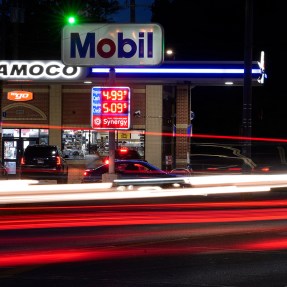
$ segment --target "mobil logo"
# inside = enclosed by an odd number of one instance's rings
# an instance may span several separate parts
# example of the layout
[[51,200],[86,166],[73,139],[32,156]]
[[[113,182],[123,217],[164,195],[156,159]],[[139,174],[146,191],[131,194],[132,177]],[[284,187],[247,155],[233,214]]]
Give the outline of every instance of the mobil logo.
[[157,65],[161,63],[163,59],[163,32],[161,26],[157,24],[82,24],[84,25],[64,26],[62,33],[62,60],[66,65],[89,66],[120,66]]

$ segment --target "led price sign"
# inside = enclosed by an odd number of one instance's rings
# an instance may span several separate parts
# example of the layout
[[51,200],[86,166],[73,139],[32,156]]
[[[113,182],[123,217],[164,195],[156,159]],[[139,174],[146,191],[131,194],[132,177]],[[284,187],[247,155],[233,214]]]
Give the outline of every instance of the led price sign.
[[93,129],[130,129],[130,87],[92,87],[91,106],[91,125]]

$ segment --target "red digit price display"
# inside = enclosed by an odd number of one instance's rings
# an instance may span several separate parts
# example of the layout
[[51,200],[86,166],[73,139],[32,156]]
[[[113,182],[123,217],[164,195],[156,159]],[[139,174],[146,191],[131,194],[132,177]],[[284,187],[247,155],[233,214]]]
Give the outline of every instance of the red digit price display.
[[128,101],[129,99],[129,89],[123,88],[116,88],[118,89],[110,88],[103,88],[102,93],[102,97],[103,101]]
[[103,114],[111,113],[114,114],[127,114],[128,110],[128,105],[127,103],[123,103],[117,102],[119,103],[113,102],[103,102],[102,106],[103,110]]
[[92,87],[91,116],[91,124],[92,128],[97,129],[130,129],[130,87]]

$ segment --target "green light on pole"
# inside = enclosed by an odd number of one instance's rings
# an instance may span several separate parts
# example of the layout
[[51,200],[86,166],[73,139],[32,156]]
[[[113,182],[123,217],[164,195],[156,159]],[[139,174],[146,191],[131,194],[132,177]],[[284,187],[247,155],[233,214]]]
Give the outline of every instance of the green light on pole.
[[71,26],[72,25],[76,23],[76,18],[73,16],[69,16],[68,18],[68,22]]

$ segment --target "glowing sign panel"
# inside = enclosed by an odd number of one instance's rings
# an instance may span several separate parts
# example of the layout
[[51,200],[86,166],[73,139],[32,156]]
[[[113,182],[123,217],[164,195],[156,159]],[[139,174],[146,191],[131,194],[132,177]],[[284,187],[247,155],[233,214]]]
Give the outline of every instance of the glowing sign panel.
[[28,91],[9,91],[7,95],[7,99],[13,101],[28,101],[33,100],[33,93]]
[[79,66],[130,66],[147,65],[151,66],[160,64],[163,60],[163,30],[161,26],[157,24],[122,24],[116,23],[112,24],[108,23],[91,23],[93,24],[66,25],[62,31],[62,60],[66,65]]
[[92,87],[91,106],[91,125],[93,129],[130,129],[130,87]]

